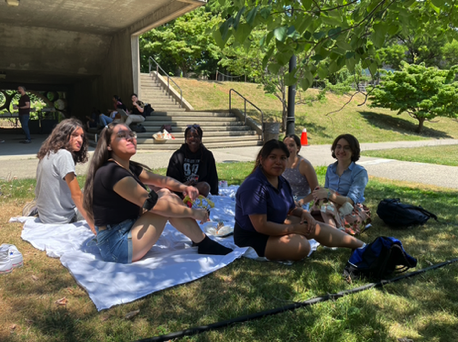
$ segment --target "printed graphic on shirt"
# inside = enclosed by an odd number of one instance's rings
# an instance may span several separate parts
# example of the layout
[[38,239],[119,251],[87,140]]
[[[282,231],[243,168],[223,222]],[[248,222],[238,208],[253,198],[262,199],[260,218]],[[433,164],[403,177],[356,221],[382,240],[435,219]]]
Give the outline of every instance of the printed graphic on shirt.
[[184,175],[187,181],[192,180],[196,182],[197,182],[199,177],[198,174],[200,159],[193,159],[185,158],[183,163]]

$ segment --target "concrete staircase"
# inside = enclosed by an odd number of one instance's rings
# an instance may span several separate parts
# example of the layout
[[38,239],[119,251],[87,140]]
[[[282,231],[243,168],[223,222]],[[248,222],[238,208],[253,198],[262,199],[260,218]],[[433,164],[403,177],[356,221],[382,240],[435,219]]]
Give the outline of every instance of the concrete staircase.
[[[211,149],[216,148],[243,146],[254,146],[262,144],[261,136],[249,126],[245,125],[243,121],[237,116],[227,111],[216,112],[198,111],[188,111],[180,106],[180,100],[168,95],[161,82],[156,80],[156,77],[148,74],[141,74],[141,100],[146,103],[150,103],[155,110],[151,116],[147,117],[143,124],[147,131],[144,133],[138,133],[138,150],[177,150],[184,142],[184,132],[188,125],[199,124],[203,131],[203,142],[207,148]],[[163,144],[154,143],[153,134],[159,131],[162,125],[171,125],[172,129],[171,133],[175,138]]]
[[[146,130],[144,133],[137,133],[137,150],[177,150],[184,142],[184,132],[188,125],[199,124],[203,131],[203,142],[208,149],[231,147],[241,147],[262,145],[262,138],[258,131],[249,126],[244,124],[241,117],[227,111],[194,111],[189,109],[193,108],[184,100],[186,109],[180,106],[180,100],[179,96],[173,96],[168,94],[163,85],[167,81],[163,79],[157,80],[155,76],[151,76],[148,74],[141,74],[141,101],[148,103],[154,108],[154,112],[142,123]],[[169,125],[173,128],[171,134],[176,138],[167,141],[166,143],[155,143],[152,134],[159,132],[162,125]],[[88,133],[90,145],[95,146],[98,136],[93,132]]]

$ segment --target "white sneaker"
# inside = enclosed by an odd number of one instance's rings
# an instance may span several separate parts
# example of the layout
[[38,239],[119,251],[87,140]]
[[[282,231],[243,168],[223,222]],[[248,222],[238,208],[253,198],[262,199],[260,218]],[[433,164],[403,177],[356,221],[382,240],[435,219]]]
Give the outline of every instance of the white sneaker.
[[13,268],[13,266],[9,256],[9,249],[6,247],[1,246],[3,247],[0,247],[0,275],[5,274],[12,272]]
[[3,244],[0,246],[0,250],[7,247],[8,251],[9,257],[12,263],[13,268],[18,268],[23,266],[23,257],[21,253],[20,253],[15,245],[7,244]]

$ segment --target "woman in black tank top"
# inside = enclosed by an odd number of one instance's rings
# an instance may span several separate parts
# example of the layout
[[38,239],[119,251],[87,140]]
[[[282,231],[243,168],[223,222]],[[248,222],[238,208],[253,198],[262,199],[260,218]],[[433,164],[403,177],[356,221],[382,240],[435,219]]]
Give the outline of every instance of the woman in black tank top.
[[[139,260],[149,251],[159,238],[168,220],[178,230],[191,239],[198,247],[198,253],[224,255],[232,251],[207,237],[201,230],[196,220],[202,223],[208,220],[208,212],[204,209],[196,209],[188,208],[177,195],[171,192],[182,192],[194,199],[199,195],[198,190],[191,186],[187,186],[171,178],[155,174],[149,171],[142,165],[129,160],[136,152],[136,135],[127,125],[112,123],[102,131],[98,144],[91,162],[84,190],[84,205],[89,215],[94,218],[97,232],[98,244],[103,260],[127,263]],[[150,185],[160,189],[149,193],[146,189],[145,185]]]

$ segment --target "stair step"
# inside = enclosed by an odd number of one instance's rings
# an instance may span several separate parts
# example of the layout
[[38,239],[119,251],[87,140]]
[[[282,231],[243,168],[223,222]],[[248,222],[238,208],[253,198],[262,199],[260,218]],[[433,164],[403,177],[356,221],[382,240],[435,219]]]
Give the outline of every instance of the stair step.
[[[192,116],[193,115],[187,116],[182,115],[180,116],[149,116],[145,122],[158,121],[169,122],[167,123],[173,122],[185,124],[195,124],[193,123],[201,124],[202,121],[206,121],[201,118]],[[232,122],[240,122],[243,126],[243,122],[238,121],[238,118],[234,117],[213,117],[208,119],[208,121],[215,122],[227,123]]]
[[[229,125],[225,126],[219,125],[213,125],[209,124],[207,125],[200,125],[206,137],[209,132],[255,132],[250,127],[242,125]],[[151,124],[146,124],[143,121],[142,125],[146,128],[146,132],[150,132],[155,133],[159,131],[164,124],[159,123]],[[182,126],[178,126],[172,123],[170,126],[172,126],[172,134],[179,133],[183,133],[186,129],[188,125]],[[168,125],[170,124],[165,124]]]
[[[205,143],[205,146],[209,149],[223,148],[227,148],[228,146],[233,147],[241,147],[258,146],[262,146],[262,140],[258,140],[256,141],[248,141],[230,142],[230,145],[226,142],[212,143]],[[137,149],[142,151],[173,150],[178,150],[183,142],[176,144],[172,144],[168,141],[162,144],[148,143],[138,144]]]
[[[206,142],[210,138],[219,138],[217,139],[225,138],[223,139],[235,137],[236,138],[258,136],[256,132],[252,130],[228,131],[209,131],[205,130],[204,135],[204,139]],[[143,139],[151,138],[153,134],[159,131],[160,127],[156,130],[147,130],[147,132],[137,133],[138,139],[142,138]],[[176,130],[172,129],[171,134],[176,138],[184,137],[184,133],[185,129],[181,130]]]
[[234,117],[231,113],[223,112],[187,112],[185,113],[181,112],[177,112],[167,111],[169,112],[154,111],[151,116],[147,117],[146,118],[147,122],[149,120],[154,120],[153,118],[155,117],[174,118],[182,116],[188,117],[201,118],[208,118],[213,121],[213,118],[229,118]]

